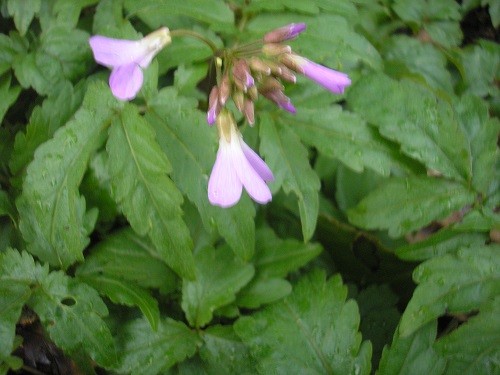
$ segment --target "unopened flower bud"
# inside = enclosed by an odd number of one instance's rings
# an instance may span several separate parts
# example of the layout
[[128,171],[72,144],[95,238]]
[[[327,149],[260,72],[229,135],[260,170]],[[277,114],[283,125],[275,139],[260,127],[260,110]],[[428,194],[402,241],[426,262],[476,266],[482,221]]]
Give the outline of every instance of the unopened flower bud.
[[254,120],[254,104],[252,100],[248,98],[245,98],[243,112],[248,122],[251,126],[253,126],[255,121]]
[[243,112],[244,108],[244,101],[245,99],[244,94],[243,92],[238,90],[238,91],[233,92],[232,98],[237,108],[240,112]]
[[215,122],[218,115],[220,111],[221,107],[219,100],[219,91],[217,87],[218,86],[214,86],[211,91],[209,97],[207,116],[207,121],[209,125],[213,125]]
[[219,100],[221,105],[224,106],[231,93],[231,85],[230,80],[228,74],[224,75],[219,86]]
[[305,23],[294,23],[275,29],[269,32],[265,35],[263,39],[265,43],[279,43],[283,41],[292,39],[294,38],[306,29]]
[[281,63],[293,71],[298,72],[296,73],[304,74],[304,70],[302,66],[297,60],[294,56],[293,54],[284,54],[279,57]]
[[272,77],[267,77],[262,83],[259,87],[259,91],[262,93],[268,91],[273,91],[275,90],[282,91],[284,90],[284,86],[276,79]]
[[291,70],[286,67],[287,66],[282,65],[281,67],[280,65],[280,73],[275,74],[287,82],[296,83],[296,77],[292,72]]
[[267,43],[269,44],[264,44],[262,48],[262,52],[267,56],[278,56],[284,54],[291,53],[292,50],[290,46],[286,45],[271,43]]
[[241,59],[236,62],[233,67],[233,75],[235,79],[235,80],[239,80],[246,88],[253,86],[255,82],[251,74],[250,73],[250,69],[247,62],[245,60]]
[[252,57],[249,61],[249,65],[251,70],[257,72],[263,73],[265,75],[270,75],[271,73],[271,68],[264,62],[263,61],[256,57]]
[[284,95],[283,91],[276,89],[272,89],[274,90],[269,90],[261,93],[263,96],[277,104],[280,108],[284,109],[289,112],[293,114],[297,113],[295,108],[292,104],[290,98],[289,98],[285,95]]
[[247,95],[254,101],[258,99],[258,90],[256,86],[253,86],[248,89]]

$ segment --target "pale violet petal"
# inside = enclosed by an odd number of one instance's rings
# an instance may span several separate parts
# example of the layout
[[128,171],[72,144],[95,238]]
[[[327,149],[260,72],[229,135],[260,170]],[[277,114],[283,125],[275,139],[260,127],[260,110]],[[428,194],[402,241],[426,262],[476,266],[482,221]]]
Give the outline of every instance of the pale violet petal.
[[215,162],[208,183],[208,197],[211,204],[223,207],[231,207],[239,201],[242,191],[242,184],[236,173],[233,163],[232,156],[229,145],[223,139],[219,143],[219,148]]
[[89,43],[93,52],[94,58],[99,64],[109,67],[116,67],[130,64],[134,62],[138,63],[148,55],[147,45],[138,41],[127,40],[110,38],[98,35],[89,38]]
[[261,204],[267,203],[272,200],[272,195],[268,186],[252,166],[244,154],[239,140],[233,139],[230,151],[232,155],[232,161],[238,177],[248,193],[253,200]]
[[130,100],[134,98],[140,90],[143,83],[143,73],[141,68],[134,63],[122,66],[113,69],[109,79],[109,84],[112,92],[115,97],[121,100]]
[[258,154],[253,151],[243,140],[240,141],[242,150],[246,158],[250,164],[257,173],[264,181],[269,182],[275,180],[272,172],[265,162],[260,158]]
[[340,94],[344,92],[345,87],[349,86],[352,83],[347,74],[337,71],[315,63],[302,57],[300,61],[301,68],[303,69],[303,74],[307,77],[313,80],[325,88],[335,93]]

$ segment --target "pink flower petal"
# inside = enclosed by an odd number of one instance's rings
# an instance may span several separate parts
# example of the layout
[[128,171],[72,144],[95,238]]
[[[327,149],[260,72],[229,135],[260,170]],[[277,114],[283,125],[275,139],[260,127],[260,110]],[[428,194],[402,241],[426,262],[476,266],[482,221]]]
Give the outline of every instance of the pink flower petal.
[[143,82],[143,73],[141,68],[136,63],[132,63],[127,65],[117,67],[112,70],[109,80],[109,84],[112,92],[115,97],[121,100],[129,100],[134,99],[141,87]]
[[257,173],[264,181],[269,182],[275,180],[272,172],[265,162],[260,158],[258,154],[253,151],[242,139],[240,142],[244,155],[250,164]]
[[242,184],[236,173],[233,162],[233,157],[230,146],[225,140],[221,139],[219,143],[219,151],[218,149],[216,160],[211,173],[208,184],[208,197],[211,204],[226,208],[232,206],[238,202],[241,196],[242,190]]
[[148,54],[147,45],[138,41],[115,39],[97,35],[90,37],[89,42],[95,59],[99,64],[110,67],[117,67],[123,65],[127,65],[140,60]]
[[238,177],[248,193],[253,200],[261,204],[267,203],[272,200],[272,195],[268,186],[252,166],[245,156],[241,147],[241,145],[238,139],[232,139],[231,145],[232,161]]
[[329,90],[334,93],[340,94],[344,92],[345,87],[349,86],[352,83],[347,74],[337,71],[315,63],[302,57],[299,61],[301,66],[303,70],[303,74],[307,77],[313,80],[325,88]]

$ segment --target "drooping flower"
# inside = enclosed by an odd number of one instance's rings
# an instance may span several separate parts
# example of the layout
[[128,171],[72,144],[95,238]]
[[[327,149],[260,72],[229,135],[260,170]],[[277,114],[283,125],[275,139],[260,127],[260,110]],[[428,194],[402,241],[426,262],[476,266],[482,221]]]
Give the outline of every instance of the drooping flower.
[[264,161],[243,141],[241,134],[238,130],[232,114],[228,110],[223,109],[217,118],[217,125],[220,137],[218,150],[216,160],[211,173],[208,184],[208,197],[211,204],[223,207],[230,207],[236,204],[240,199],[243,187],[254,201],[263,204],[268,203],[272,198],[270,190],[266,183],[275,180],[271,171]]
[[346,87],[350,85],[351,81],[347,74],[337,71],[311,61],[301,56],[293,54],[288,54],[283,56],[283,63],[293,70],[301,74],[314,81],[328,90],[334,93],[339,94],[343,93]]
[[135,41],[131,40],[115,39],[98,35],[92,36],[89,41],[96,62],[109,68],[112,70],[109,80],[109,85],[114,96],[121,100],[131,100],[137,95],[143,83],[143,69],[148,67],[155,55],[164,47],[171,42],[170,32],[168,28],[163,27],[143,37],[145,38]]

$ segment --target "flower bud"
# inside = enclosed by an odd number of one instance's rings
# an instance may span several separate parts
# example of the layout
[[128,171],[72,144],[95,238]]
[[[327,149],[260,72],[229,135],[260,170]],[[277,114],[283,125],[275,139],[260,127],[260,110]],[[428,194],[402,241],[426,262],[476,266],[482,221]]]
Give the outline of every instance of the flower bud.
[[243,112],[250,126],[253,126],[254,124],[254,104],[252,100],[248,98],[245,98]]
[[258,58],[256,57],[252,57],[249,61],[249,65],[251,70],[257,72],[263,73],[265,75],[270,75],[271,73],[271,68],[264,62]]
[[286,45],[271,43],[267,43],[269,44],[264,44],[262,48],[262,52],[267,56],[278,56],[284,54],[291,53],[292,50],[290,46]]
[[231,93],[231,83],[228,75],[226,73],[223,77],[219,86],[219,100],[221,105],[224,106]]
[[220,111],[221,107],[219,100],[219,91],[217,87],[218,86],[214,86],[211,91],[209,97],[208,106],[207,117],[207,121],[209,125],[213,125],[215,122],[218,115]]
[[263,39],[265,43],[279,43],[283,41],[292,39],[294,38],[306,29],[305,23],[294,23],[275,29],[269,32],[265,35]]
[[251,74],[250,73],[250,69],[247,62],[245,60],[241,59],[237,61],[236,62],[233,67],[233,77],[237,80],[241,82],[245,87],[246,88],[253,86],[255,82]]
[[238,91],[233,92],[232,98],[237,108],[240,112],[243,112],[244,108],[244,101],[245,99],[244,94],[243,92],[238,90]]

